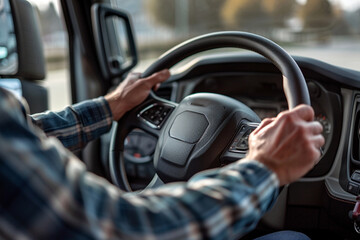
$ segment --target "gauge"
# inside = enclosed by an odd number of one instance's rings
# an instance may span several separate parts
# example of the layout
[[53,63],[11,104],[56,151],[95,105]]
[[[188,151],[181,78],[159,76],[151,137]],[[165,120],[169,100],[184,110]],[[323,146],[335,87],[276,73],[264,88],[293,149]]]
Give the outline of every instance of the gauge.
[[134,129],[126,138],[124,144],[124,156],[126,160],[136,163],[143,163],[151,161],[156,145],[157,141],[157,139],[149,134],[148,134],[143,131],[139,129]]
[[323,135],[325,140],[325,144],[321,149],[322,155],[326,151],[330,143],[329,138],[332,128],[331,124],[327,117],[323,114],[318,114],[317,116],[316,114],[315,120],[319,122],[322,125],[323,129]]
[[331,124],[328,120],[326,116],[322,114],[320,114],[316,116],[315,120],[319,122],[320,122],[323,127],[323,134],[326,135],[330,134],[331,130]]

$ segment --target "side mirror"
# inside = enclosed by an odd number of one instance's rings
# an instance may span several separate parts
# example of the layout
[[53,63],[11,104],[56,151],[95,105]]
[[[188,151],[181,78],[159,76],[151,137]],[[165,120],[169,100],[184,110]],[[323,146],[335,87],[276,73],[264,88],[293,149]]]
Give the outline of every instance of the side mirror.
[[125,12],[115,9],[105,4],[94,4],[92,7],[92,21],[95,44],[98,57],[102,73],[104,77],[107,81],[117,77],[121,77],[124,73],[128,71],[136,65],[138,61],[138,57],[130,18]]
[[45,78],[45,61],[43,49],[38,20],[33,7],[27,0],[0,0],[0,76],[5,77],[16,77],[20,79],[33,80],[41,80]]

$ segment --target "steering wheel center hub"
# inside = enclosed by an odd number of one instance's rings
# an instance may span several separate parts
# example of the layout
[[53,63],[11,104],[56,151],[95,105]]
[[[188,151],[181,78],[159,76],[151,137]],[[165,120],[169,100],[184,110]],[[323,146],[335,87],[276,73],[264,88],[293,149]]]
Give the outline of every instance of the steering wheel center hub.
[[235,134],[242,119],[254,122],[259,122],[260,120],[252,110],[240,102],[231,98],[221,95],[209,93],[198,93],[185,98],[174,111],[172,115],[167,122],[159,138],[154,157],[155,161],[155,168],[160,178],[165,182],[186,180],[199,171],[220,165],[219,161],[219,157],[229,143],[229,137]]
[[171,138],[177,139],[186,143],[193,144],[199,141],[209,124],[209,123],[204,114],[188,111],[186,111],[179,114],[175,119],[170,129],[169,133]]

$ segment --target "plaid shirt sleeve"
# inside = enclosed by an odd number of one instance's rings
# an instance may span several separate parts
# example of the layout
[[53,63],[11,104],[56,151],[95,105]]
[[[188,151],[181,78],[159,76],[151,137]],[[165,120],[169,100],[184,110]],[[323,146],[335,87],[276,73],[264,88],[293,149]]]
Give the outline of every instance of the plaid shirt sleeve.
[[75,152],[81,149],[89,142],[97,138],[104,133],[110,130],[112,122],[112,114],[109,106],[107,102],[103,97],[99,97],[99,98],[82,102],[66,108],[62,111],[54,112],[48,111],[44,113],[35,114],[30,116],[33,123],[39,127],[45,132],[47,136],[52,136],[58,138],[64,146],[73,152]]
[[211,170],[200,173],[186,183],[176,183],[165,185],[157,189],[151,189],[138,193],[125,193],[105,180],[86,171],[86,167],[54,137],[48,138],[41,132],[28,125],[21,113],[19,103],[0,90],[0,179],[0,239],[172,239],[236,239],[254,228],[262,215],[272,206],[278,193],[278,181],[274,173],[256,161],[239,161],[224,168]]

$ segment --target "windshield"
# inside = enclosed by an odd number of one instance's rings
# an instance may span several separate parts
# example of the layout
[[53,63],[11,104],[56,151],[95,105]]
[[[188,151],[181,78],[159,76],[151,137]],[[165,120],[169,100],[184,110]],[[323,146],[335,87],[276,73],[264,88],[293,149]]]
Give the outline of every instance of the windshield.
[[356,70],[360,70],[360,0],[198,0],[194,1],[188,0],[110,0],[113,6],[126,10],[132,16],[141,62],[138,68],[142,70],[156,58],[169,49],[179,43],[192,37],[211,32],[229,30],[246,31],[262,35],[271,39],[282,46],[289,52],[294,55],[309,57],[324,61],[331,64]]

